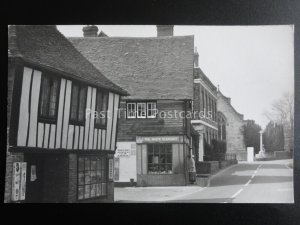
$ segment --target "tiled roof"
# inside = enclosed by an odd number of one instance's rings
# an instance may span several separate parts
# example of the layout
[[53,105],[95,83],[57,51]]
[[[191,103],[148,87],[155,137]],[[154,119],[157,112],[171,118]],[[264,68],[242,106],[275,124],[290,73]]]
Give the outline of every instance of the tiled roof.
[[110,79],[114,82],[119,85],[130,93],[129,99],[193,99],[193,54],[194,36],[174,36],[172,37],[130,38],[129,37],[75,38],[69,38],[76,48],[101,71]]
[[236,111],[236,110],[231,104],[231,98],[224,96],[222,92],[219,90],[217,93],[219,99],[220,97],[223,98],[226,103],[231,107],[238,117],[242,120],[244,120],[244,115]]
[[21,57],[24,61],[38,65],[45,68],[51,69],[71,77],[76,78],[123,95],[127,95],[128,93],[108,79],[98,70],[77,50],[74,47],[56,28],[56,26],[34,25],[27,26],[19,25],[9,26],[9,48],[10,56],[15,57]]

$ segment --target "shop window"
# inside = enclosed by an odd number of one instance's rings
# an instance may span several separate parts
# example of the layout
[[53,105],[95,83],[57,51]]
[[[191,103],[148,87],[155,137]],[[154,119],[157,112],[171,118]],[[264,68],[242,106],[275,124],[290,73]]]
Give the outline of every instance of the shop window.
[[147,145],[148,153],[148,174],[171,174],[172,172],[172,144],[149,144]]
[[52,76],[50,76],[47,74],[43,74],[42,78],[42,82],[40,96],[40,102],[39,115],[41,119],[42,119],[56,120],[57,110],[59,90],[59,81],[56,77]]
[[86,156],[82,157],[78,157],[78,200],[80,200],[99,197],[107,195],[107,171],[106,158],[102,157],[90,156]]
[[85,86],[81,86],[73,82],[72,85],[71,104],[70,119],[70,123],[77,124],[83,124],[85,121],[85,115],[86,101],[86,97],[87,89]]
[[95,124],[96,128],[105,128],[106,126],[107,116],[108,98],[108,94],[107,92],[103,92],[98,90],[97,93],[96,102],[96,106],[97,118],[96,116]]

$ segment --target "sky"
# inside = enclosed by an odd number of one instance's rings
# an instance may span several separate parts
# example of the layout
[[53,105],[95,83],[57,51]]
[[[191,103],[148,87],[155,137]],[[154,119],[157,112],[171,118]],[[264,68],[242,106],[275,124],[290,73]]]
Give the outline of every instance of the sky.
[[[263,115],[264,111],[270,110],[273,102],[278,99],[286,92],[294,93],[294,28],[292,25],[266,26],[178,26],[174,25],[174,36],[194,35],[194,44],[199,54],[199,66],[202,70],[214,84],[215,86],[219,86],[221,92],[226,96],[231,98],[231,103],[238,112],[244,115],[244,119],[252,119],[264,128],[268,122],[267,118]],[[98,25],[99,31],[101,30],[109,36],[128,37],[154,37],[157,35],[156,30],[156,26],[126,25]],[[83,37],[82,25],[58,25],[58,30],[68,37]]]

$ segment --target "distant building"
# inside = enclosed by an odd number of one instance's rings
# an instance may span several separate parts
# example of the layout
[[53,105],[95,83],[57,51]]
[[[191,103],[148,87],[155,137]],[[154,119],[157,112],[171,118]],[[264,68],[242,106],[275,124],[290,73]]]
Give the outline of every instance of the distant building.
[[194,142],[194,152],[197,161],[201,161],[205,160],[204,147],[204,142],[211,144],[213,139],[218,140],[218,132],[217,109],[217,89],[214,85],[198,66],[198,53],[195,49],[194,58],[194,89],[193,110],[194,116],[192,122],[193,127],[198,133],[199,137],[196,136]]
[[[6,165],[5,202],[69,202],[114,202],[113,161],[116,145],[117,113],[120,96],[129,94],[124,90],[109,80],[75,49],[73,45],[53,26],[10,26],[8,34],[8,88],[7,127],[8,135]],[[87,109],[98,113],[97,119],[91,114],[86,114]],[[98,116],[102,112],[107,114],[103,117]]]
[[[193,95],[193,58],[194,36],[173,36],[173,26],[157,26],[158,37],[141,38],[129,37],[110,37],[92,38],[97,36],[97,32],[88,37],[85,33],[84,38],[70,38],[71,42],[83,55],[111,80],[129,92],[131,96],[122,98],[120,104],[120,116],[117,139],[117,151],[115,157],[115,181],[123,185],[128,185],[131,180],[141,186],[186,185],[188,180],[187,162],[191,147],[191,135],[195,134],[190,125],[190,119],[174,115],[175,111],[187,113],[191,111]],[[87,27],[84,32],[88,31]]]
[[237,160],[246,160],[246,147],[244,142],[244,138],[241,130],[243,125],[247,123],[243,115],[237,112],[231,104],[231,99],[225,96],[219,90],[217,93],[217,100],[219,119],[219,138],[222,138],[222,140],[226,140],[227,146],[227,153],[236,153]]

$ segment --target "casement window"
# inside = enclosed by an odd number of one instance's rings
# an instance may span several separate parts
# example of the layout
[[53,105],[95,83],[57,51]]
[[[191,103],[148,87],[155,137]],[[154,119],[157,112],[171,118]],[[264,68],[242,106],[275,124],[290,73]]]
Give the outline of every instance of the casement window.
[[107,167],[106,158],[102,157],[94,156],[79,156],[78,159],[78,171],[77,194],[78,200],[80,200],[99,197],[107,195]]
[[147,105],[147,118],[156,118],[157,111],[156,107],[156,103],[154,102],[148,102]]
[[157,109],[156,102],[128,102],[127,105],[127,118],[156,118],[157,113]]
[[172,174],[172,144],[148,144],[147,146],[148,160],[148,174]]
[[75,83],[73,83],[72,86],[71,102],[70,121],[72,123],[84,123],[85,119],[86,100],[87,90],[86,86],[82,86]]
[[137,118],[146,118],[146,103],[137,103]]
[[108,99],[108,94],[109,93],[98,90],[97,89],[96,106],[96,112],[97,114],[95,120],[95,126],[98,128],[104,128],[106,127],[107,117]]
[[48,119],[52,120],[56,119],[57,113],[58,104],[59,86],[59,79],[53,76],[49,76],[48,74],[43,74],[41,84],[40,100],[39,117],[43,119]]
[[127,103],[127,118],[136,118],[136,103]]

